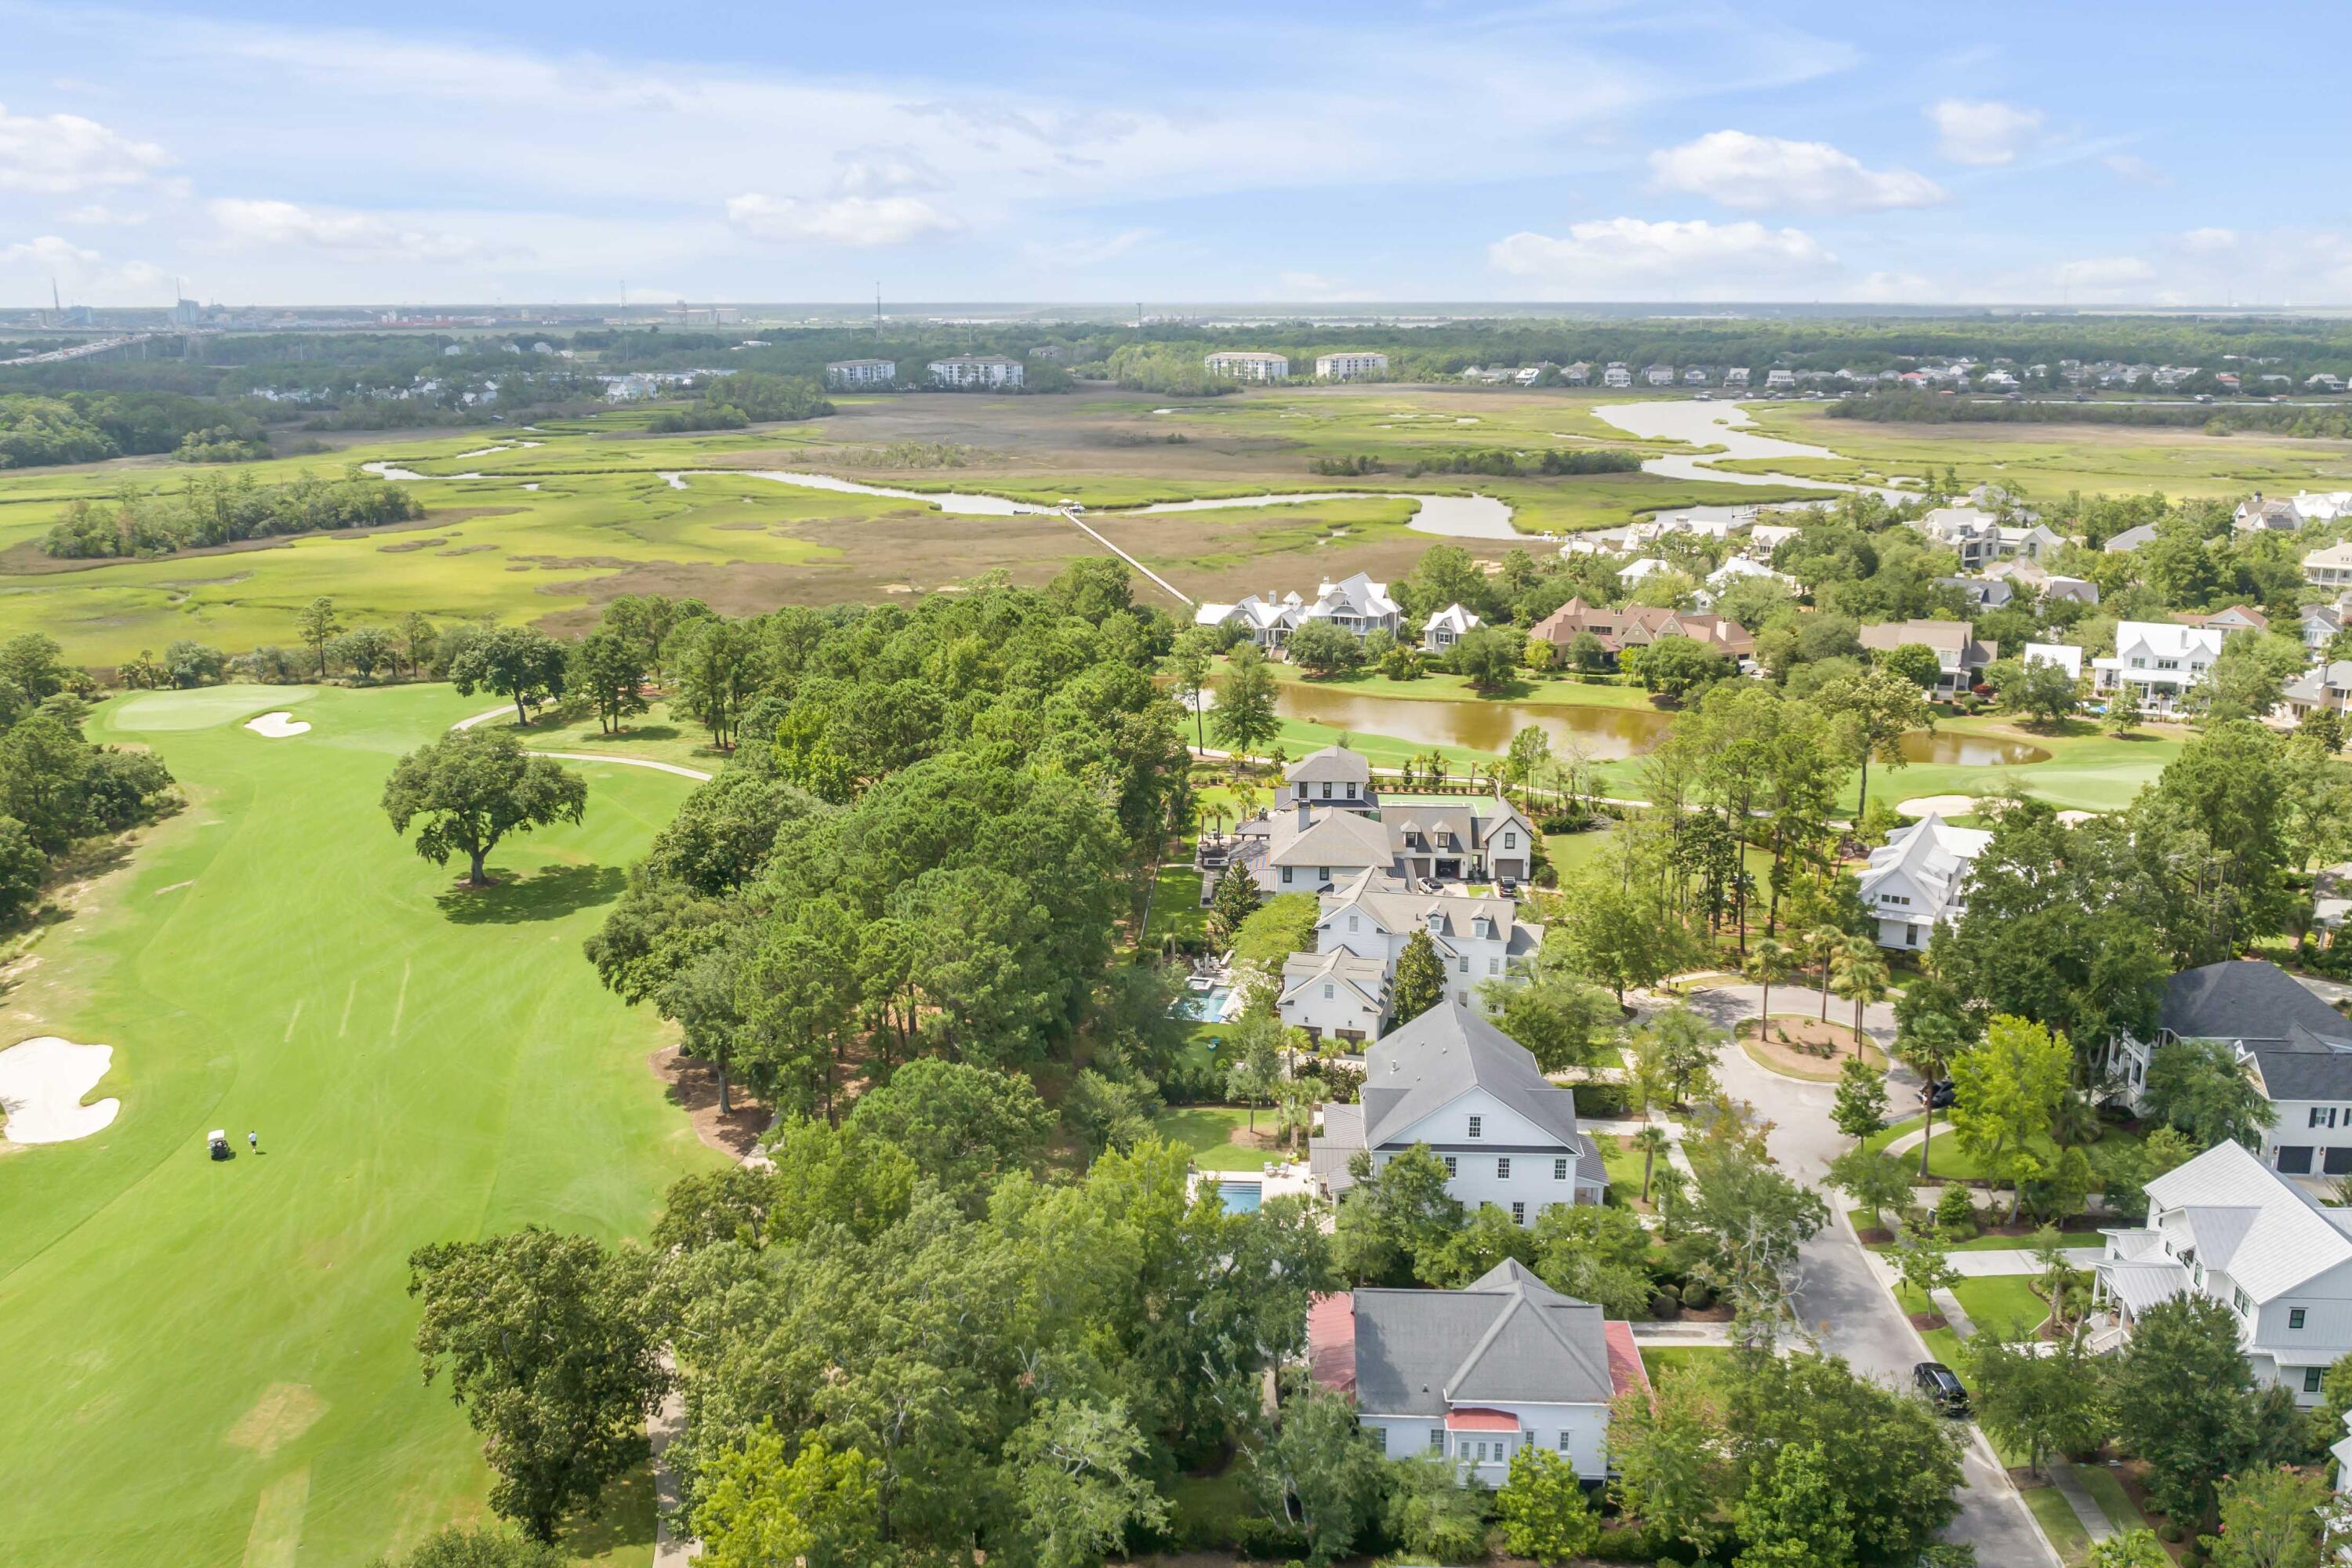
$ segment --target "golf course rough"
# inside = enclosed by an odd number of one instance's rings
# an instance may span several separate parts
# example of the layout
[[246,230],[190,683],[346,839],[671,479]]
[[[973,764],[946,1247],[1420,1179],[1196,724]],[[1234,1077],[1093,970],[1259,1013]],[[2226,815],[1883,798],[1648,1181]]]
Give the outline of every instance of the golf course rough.
[[[482,1510],[489,1479],[460,1409],[419,1377],[405,1259],[415,1246],[537,1224],[612,1238],[644,1234],[672,1180],[718,1163],[646,1068],[658,1025],[604,993],[580,951],[635,859],[693,784],[657,770],[572,762],[590,781],[586,821],[509,840],[491,858],[499,886],[468,893],[392,832],[377,803],[394,761],[480,705],[434,685],[371,691],[232,688],[144,694],[99,706],[92,738],[156,747],[192,804],[145,835],[128,868],[99,882],[74,922],[49,931],[9,1007],[26,1032],[113,1046],[105,1089],[121,1103],[113,1123],[78,1141],[9,1151],[0,1163],[0,1562],[16,1567],[357,1563]],[[314,724],[299,744],[263,743],[243,721],[286,710]],[[651,1514],[639,1509],[606,1555],[614,1563],[650,1558]],[[204,1133],[227,1129],[235,1159],[207,1159]]]

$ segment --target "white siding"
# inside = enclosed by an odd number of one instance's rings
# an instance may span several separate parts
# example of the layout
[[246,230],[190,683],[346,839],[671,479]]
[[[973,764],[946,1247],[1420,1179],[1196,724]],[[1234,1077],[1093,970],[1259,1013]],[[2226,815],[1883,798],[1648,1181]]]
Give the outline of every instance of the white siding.
[[[1494,1458],[1499,1447],[1535,1446],[1565,1455],[1583,1479],[1601,1480],[1607,1476],[1606,1433],[1609,1415],[1604,1405],[1531,1404],[1507,1405],[1487,1404],[1477,1408],[1500,1410],[1519,1418],[1519,1433],[1455,1432],[1445,1436],[1445,1452],[1465,1463],[1465,1472],[1490,1488],[1498,1487],[1507,1479],[1508,1452]],[[1399,1460],[1431,1453],[1431,1432],[1443,1430],[1442,1421],[1414,1416],[1394,1416],[1365,1412],[1359,1419],[1364,1428],[1386,1432],[1387,1456]],[[1477,1462],[1475,1444],[1487,1444],[1489,1458],[1484,1465]]]

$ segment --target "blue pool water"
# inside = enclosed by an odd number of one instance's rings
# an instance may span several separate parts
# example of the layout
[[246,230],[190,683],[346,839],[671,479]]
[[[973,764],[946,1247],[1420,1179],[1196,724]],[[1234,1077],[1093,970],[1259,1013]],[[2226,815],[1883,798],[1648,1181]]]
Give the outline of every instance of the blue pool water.
[[1203,992],[1188,992],[1175,1003],[1175,1010],[1178,1016],[1202,1022],[1215,1022],[1223,1019],[1225,1007],[1232,993],[1229,986],[1215,985]]
[[1223,1208],[1229,1214],[1255,1213],[1260,1209],[1262,1196],[1260,1184],[1255,1183],[1237,1183],[1228,1179],[1221,1179],[1218,1184]]

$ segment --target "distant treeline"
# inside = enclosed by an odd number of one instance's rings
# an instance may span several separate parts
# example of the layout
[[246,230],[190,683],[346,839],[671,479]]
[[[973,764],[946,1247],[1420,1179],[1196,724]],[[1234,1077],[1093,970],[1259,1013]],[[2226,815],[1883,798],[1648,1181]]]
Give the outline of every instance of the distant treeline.
[[194,479],[185,490],[166,495],[126,495],[111,507],[78,500],[46,536],[43,549],[53,557],[75,559],[120,558],[152,555],[247,540],[383,524],[421,518],[425,510],[414,495],[381,479],[352,478],[341,480],[309,479],[262,487],[247,475],[232,480],[215,476]]
[[120,456],[181,452],[192,460],[218,461],[268,455],[267,427],[252,412],[220,402],[155,391],[115,393],[69,393],[60,397],[0,395],[0,469],[98,461]]
[[2032,399],[1997,400],[1906,390],[1879,393],[1832,404],[1826,411],[1830,417],[1887,423],[2041,423],[2095,424],[2152,427],[2200,427],[2220,435],[2240,430],[2321,438],[2352,438],[2352,409],[2265,403],[2210,404],[2128,402],[2072,402]]
[[687,405],[657,413],[645,426],[653,433],[668,433],[740,428],[751,424],[810,419],[835,412],[814,381],[743,372],[709,380],[698,388],[697,399]]

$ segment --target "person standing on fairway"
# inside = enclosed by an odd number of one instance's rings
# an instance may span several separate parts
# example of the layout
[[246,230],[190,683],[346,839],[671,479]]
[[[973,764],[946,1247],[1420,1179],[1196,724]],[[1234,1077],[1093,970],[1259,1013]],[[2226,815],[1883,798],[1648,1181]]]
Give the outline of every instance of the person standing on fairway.
[[257,1154],[258,1137],[257,1131],[248,1131],[248,1136],[249,1147]]

